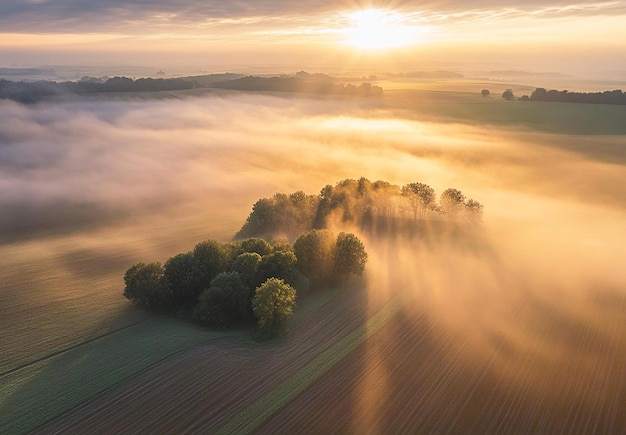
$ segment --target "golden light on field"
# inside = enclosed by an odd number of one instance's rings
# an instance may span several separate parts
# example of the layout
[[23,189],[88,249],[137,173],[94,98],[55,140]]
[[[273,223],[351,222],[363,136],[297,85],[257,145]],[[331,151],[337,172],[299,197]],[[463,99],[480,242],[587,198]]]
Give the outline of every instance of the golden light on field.
[[377,51],[410,46],[418,43],[420,35],[423,29],[405,24],[405,17],[401,14],[397,12],[381,9],[366,9],[352,13],[347,16],[352,26],[345,30],[345,43],[350,46],[360,49]]

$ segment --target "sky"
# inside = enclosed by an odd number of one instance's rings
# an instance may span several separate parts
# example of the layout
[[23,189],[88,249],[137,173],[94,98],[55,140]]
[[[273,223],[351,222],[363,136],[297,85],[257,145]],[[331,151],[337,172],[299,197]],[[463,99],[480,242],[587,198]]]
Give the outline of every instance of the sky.
[[520,1],[478,0],[470,2],[446,0],[419,1],[385,0],[300,0],[211,0],[200,2],[193,0],[100,0],[96,2],[77,0],[14,0],[0,3],[0,67],[65,64],[76,65],[139,65],[160,67],[201,66],[213,72],[232,68],[262,67],[279,70],[305,69],[311,71],[348,70],[395,71],[422,69],[503,69],[514,68],[535,71],[591,71],[618,72],[626,69],[626,1],[594,1],[538,0]]

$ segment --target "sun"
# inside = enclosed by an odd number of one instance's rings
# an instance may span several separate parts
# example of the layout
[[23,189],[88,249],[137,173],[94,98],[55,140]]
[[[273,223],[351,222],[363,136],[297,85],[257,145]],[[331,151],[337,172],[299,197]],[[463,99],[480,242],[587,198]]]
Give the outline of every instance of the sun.
[[344,30],[345,38],[345,43],[359,49],[376,51],[409,46],[415,44],[419,41],[419,28],[407,25],[405,17],[400,13],[388,10],[380,9],[366,9],[351,13],[346,16],[351,25]]

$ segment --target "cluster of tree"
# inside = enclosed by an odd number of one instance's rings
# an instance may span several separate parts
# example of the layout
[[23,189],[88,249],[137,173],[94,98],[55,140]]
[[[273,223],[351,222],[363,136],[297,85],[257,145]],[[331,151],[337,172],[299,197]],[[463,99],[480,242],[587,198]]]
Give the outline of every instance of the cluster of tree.
[[244,74],[232,73],[218,73],[214,74],[209,74],[197,76],[193,76],[181,77],[181,79],[192,83],[194,88],[201,88],[208,87],[214,83],[221,82],[238,79],[244,77]]
[[263,77],[251,76],[211,84],[210,87],[226,89],[249,91],[263,91],[326,94],[363,96],[376,96],[381,95],[383,91],[380,87],[371,85],[370,83],[363,83],[357,86],[352,84],[343,84],[337,83],[329,76],[322,74],[310,74],[301,72],[293,76]]
[[614,90],[610,91],[586,93],[582,92],[569,92],[566,90],[559,91],[555,90],[547,90],[544,88],[537,88],[529,97],[525,95],[520,99],[523,101],[538,101],[561,102],[576,103],[599,104],[626,105],[626,94],[621,90]]
[[442,220],[461,223],[478,223],[482,220],[483,206],[473,199],[468,199],[457,189],[449,188],[441,194],[438,201],[434,189],[424,183],[414,182],[401,187],[384,181],[371,182],[365,178],[343,180],[334,186],[328,185],[323,188],[319,195],[307,195],[302,192],[297,192],[290,194],[277,193],[272,197],[258,200],[253,206],[252,211],[236,237],[277,236],[285,236],[291,238],[306,230],[329,228],[332,221],[356,226],[365,231],[373,230],[380,231],[396,228],[399,223],[415,225],[426,220]]
[[77,81],[53,82],[55,81],[16,82],[0,79],[0,98],[9,99],[24,103],[34,103],[44,98],[58,95],[69,94],[106,93],[113,92],[144,92],[165,91],[184,90],[193,88],[193,83],[182,79],[142,78],[134,80],[126,77],[115,77],[102,81],[87,76],[85,80]]
[[90,80],[83,80],[76,82],[66,82],[62,83],[68,92],[81,93],[112,92],[146,92],[167,91],[184,90],[193,88],[193,84],[185,80],[177,78],[172,78],[168,79],[162,78],[140,78],[135,80],[125,77],[114,77],[101,82],[97,82]]
[[252,211],[244,224],[235,237],[240,238],[264,236],[271,238],[280,235],[292,239],[304,232],[317,227],[315,223],[321,197],[317,195],[306,195],[302,190],[290,194],[276,193],[273,197],[259,199],[253,206]]
[[61,89],[57,83],[49,81],[23,82],[15,82],[3,79],[0,79],[0,99],[8,99],[26,104],[36,102],[46,97],[58,95],[63,93]]
[[125,285],[124,296],[140,306],[155,310],[180,313],[192,316],[194,320],[211,327],[222,328],[252,324],[256,319],[260,336],[269,337],[284,331],[285,321],[293,314],[297,291],[308,289],[311,284],[316,288],[338,282],[350,276],[362,274],[367,260],[367,254],[363,245],[354,234],[341,233],[336,237],[328,231],[308,231],[299,237],[292,246],[286,240],[271,243],[259,238],[250,238],[229,243],[221,243],[211,240],[197,244],[192,251],[172,256],[162,266],[159,262],[135,264],[126,271],[124,278]]

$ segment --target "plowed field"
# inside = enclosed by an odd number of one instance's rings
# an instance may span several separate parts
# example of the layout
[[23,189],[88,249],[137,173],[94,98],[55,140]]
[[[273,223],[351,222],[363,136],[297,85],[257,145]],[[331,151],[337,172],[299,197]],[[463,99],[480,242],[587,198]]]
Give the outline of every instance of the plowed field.
[[567,316],[530,299],[516,307],[519,331],[531,330],[535,344],[516,344],[511,331],[498,335],[479,325],[455,329],[424,301],[401,294],[390,298],[373,298],[365,293],[340,293],[321,307],[303,315],[285,344],[256,347],[224,339],[174,356],[39,429],[39,433],[153,433],[157,432],[178,433],[363,433],[616,433],[626,427],[626,377],[623,372],[626,363],[626,304],[623,298],[608,295],[591,300],[585,317]]

